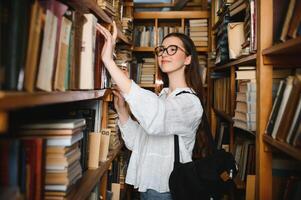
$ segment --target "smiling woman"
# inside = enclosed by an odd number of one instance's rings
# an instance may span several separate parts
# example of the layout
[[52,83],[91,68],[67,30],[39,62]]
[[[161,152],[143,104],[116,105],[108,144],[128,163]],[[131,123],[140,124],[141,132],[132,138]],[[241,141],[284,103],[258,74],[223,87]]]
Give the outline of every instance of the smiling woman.
[[[108,70],[112,78],[118,86],[114,91],[114,105],[119,117],[119,125],[126,147],[132,151],[126,177],[126,183],[133,185],[141,193],[141,200],[153,198],[170,200],[171,198],[168,182],[170,174],[174,166],[174,138],[177,134],[179,138],[180,154],[180,162],[186,163],[191,161],[197,131],[200,124],[203,113],[203,109],[200,100],[203,96],[196,48],[192,41],[188,36],[181,33],[171,33],[164,37],[161,45],[156,50],[157,58],[161,71],[167,78],[166,86],[159,95],[139,87],[136,83],[128,78],[116,65],[112,58],[112,51],[116,36],[116,27],[114,23],[114,31],[112,36],[105,28],[101,29],[105,39],[104,50],[102,54],[103,63]],[[209,145],[204,143],[204,141],[199,141],[203,146],[201,153],[203,156],[210,152]],[[127,102],[131,112],[137,121],[132,119],[126,105]]]

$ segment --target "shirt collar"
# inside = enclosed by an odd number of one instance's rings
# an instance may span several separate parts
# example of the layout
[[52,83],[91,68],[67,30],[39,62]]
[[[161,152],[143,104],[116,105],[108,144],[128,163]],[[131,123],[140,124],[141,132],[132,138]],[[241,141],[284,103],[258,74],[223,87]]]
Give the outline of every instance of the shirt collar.
[[[193,89],[188,87],[183,87],[185,88],[176,88],[169,96],[169,97],[173,97],[178,93],[182,91],[186,91],[195,93],[194,92],[194,91]],[[163,88],[159,95],[160,96],[166,95],[165,96],[167,97],[169,90],[169,88]]]

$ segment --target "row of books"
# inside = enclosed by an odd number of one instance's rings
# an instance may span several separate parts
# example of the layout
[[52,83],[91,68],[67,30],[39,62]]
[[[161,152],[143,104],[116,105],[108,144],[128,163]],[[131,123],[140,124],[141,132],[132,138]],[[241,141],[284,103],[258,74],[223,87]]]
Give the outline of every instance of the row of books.
[[246,130],[252,131],[256,131],[256,71],[254,66],[244,66],[238,68],[241,69],[236,71],[236,78],[238,86],[238,89],[236,95],[236,103],[235,114],[233,118],[234,122],[233,126],[236,127]]
[[268,123],[266,128],[265,133],[269,135],[273,138],[291,145],[297,148],[301,148],[301,120],[300,122],[301,116],[301,77],[299,73],[294,76],[288,76],[285,80],[281,80],[278,88],[277,92],[270,115]]
[[273,16],[273,31],[274,35],[273,36],[274,42],[283,42],[287,40],[295,38],[301,35],[301,13],[300,15],[301,7],[301,1],[299,0],[289,0],[287,1],[275,0],[273,4],[273,13],[278,13]]
[[82,14],[69,8],[68,6],[56,0],[49,0],[45,1],[22,1],[22,4],[15,0],[6,4],[3,9],[10,15],[20,12],[21,15],[9,16],[0,22],[5,28],[3,32],[3,39],[1,45],[2,49],[6,48],[10,51],[1,51],[3,61],[2,65],[5,79],[1,84],[1,89],[8,90],[25,90],[31,92],[38,90],[51,91],[56,90],[63,91],[71,89],[99,89],[107,86],[108,80],[104,81],[102,80],[106,74],[101,62],[101,53],[104,40],[102,35],[99,30],[99,25],[96,18],[93,14]]
[[136,63],[137,62],[133,62],[132,68],[135,68],[135,71],[134,69],[130,69],[132,70],[131,76],[134,81],[139,84],[154,84],[155,82],[156,66],[154,57],[149,57],[151,58],[143,58]]
[[237,142],[236,140],[234,151],[234,156],[235,160],[238,165],[238,172],[237,176],[241,181],[245,182],[246,180],[247,175],[250,175],[255,174],[255,151],[255,146],[254,141],[253,141],[246,139],[236,138]]
[[[219,74],[215,73],[215,74],[211,74],[211,78],[215,78],[214,80],[213,91],[214,89],[213,98],[213,104],[214,108],[220,111],[230,114],[230,78],[225,76],[224,74]],[[215,76],[216,75],[216,77],[212,77]]]
[[229,1],[222,3],[220,8],[216,11],[219,19],[217,23],[216,40],[217,47],[216,48],[216,59],[215,64],[223,64],[227,62],[231,59],[236,59],[244,55],[248,55],[255,52],[257,48],[256,42],[257,38],[256,33],[256,1],[252,0],[248,1],[244,0],[239,0],[235,1]]

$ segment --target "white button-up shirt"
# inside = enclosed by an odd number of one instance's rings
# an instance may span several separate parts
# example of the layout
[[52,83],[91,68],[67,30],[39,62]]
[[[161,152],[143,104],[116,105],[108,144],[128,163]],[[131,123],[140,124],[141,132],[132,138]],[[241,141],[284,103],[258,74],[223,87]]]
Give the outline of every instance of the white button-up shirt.
[[168,88],[164,88],[158,96],[152,92],[141,88],[132,81],[130,92],[127,94],[123,94],[130,107],[131,111],[139,123],[129,118],[127,122],[122,125],[119,123],[121,134],[127,148],[132,151],[126,177],[126,183],[133,185],[141,192],[145,192],[148,188],[161,192],[169,192],[168,182],[170,174],[173,169],[174,155],[174,134],[179,135],[180,157],[180,162],[185,163],[191,161],[192,152],[195,141],[195,134],[199,125],[203,111],[200,101],[195,95],[186,93],[176,96],[176,94],[182,91],[187,91],[192,92],[191,88],[178,88],[168,95]]

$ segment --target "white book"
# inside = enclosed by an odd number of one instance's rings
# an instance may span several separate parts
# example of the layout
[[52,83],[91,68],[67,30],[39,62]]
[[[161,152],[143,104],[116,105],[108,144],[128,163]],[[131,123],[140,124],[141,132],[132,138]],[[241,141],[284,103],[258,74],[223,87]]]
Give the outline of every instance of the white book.
[[77,142],[83,138],[83,132],[82,132],[78,133],[78,134],[67,137],[60,137],[48,139],[46,141],[46,145],[49,146],[70,146]]
[[80,118],[78,119],[66,119],[50,120],[46,120],[30,124],[23,125],[21,128],[26,129],[73,129],[84,126],[86,123],[85,119],[84,118]]
[[97,18],[92,14],[85,14],[87,21],[84,25],[83,27],[81,55],[80,72],[80,79],[79,83],[80,85],[80,89],[94,89],[94,58],[96,35],[96,30]]
[[51,191],[63,191],[63,192],[67,191],[68,187],[68,185],[45,185],[45,190],[48,191],[46,190]]
[[52,80],[54,64],[55,50],[57,27],[58,20],[56,16],[49,10],[47,10],[46,13],[45,26],[43,40],[42,46],[41,55],[38,72],[36,87],[40,89],[46,91],[52,91]]

